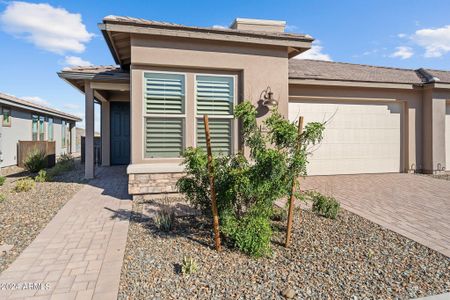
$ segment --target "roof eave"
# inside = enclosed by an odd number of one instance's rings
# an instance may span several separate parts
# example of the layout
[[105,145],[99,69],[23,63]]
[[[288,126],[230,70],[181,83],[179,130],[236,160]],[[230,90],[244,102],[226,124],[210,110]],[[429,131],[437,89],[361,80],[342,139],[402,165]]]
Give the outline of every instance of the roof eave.
[[113,45],[110,37],[106,29],[106,28],[105,24],[99,22],[98,27],[100,29],[105,40],[111,53],[116,64],[121,65],[121,60],[120,62],[119,56],[116,50]]
[[417,86],[421,86],[421,83],[404,83],[382,82],[355,81],[341,80],[332,80],[305,78],[297,78],[289,77],[289,84],[296,85],[302,85],[325,86],[330,86],[355,87],[378,88],[403,89],[413,89]]
[[43,113],[49,115],[77,122],[81,122],[82,120],[81,118],[71,115],[66,114],[61,112],[61,113],[56,112],[50,109],[47,109],[43,107],[41,108],[30,106],[20,103],[14,101],[9,99],[0,98],[0,103],[13,107],[19,108],[21,109],[39,113]]

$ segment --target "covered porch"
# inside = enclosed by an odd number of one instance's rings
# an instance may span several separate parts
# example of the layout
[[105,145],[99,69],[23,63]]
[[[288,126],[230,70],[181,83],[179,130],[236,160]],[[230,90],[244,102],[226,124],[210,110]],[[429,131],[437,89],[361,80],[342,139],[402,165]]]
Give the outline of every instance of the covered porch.
[[[131,140],[130,129],[131,125],[130,116],[130,77],[129,72],[114,66],[102,66],[100,67],[79,67],[66,69],[59,73],[58,76],[77,89],[85,95],[85,178],[90,179],[94,178],[96,173],[95,164],[94,138],[95,134],[95,125],[98,121],[100,125],[101,147],[101,166],[120,165],[128,165],[131,160]],[[95,104],[100,105],[100,118],[96,121],[95,110]]]

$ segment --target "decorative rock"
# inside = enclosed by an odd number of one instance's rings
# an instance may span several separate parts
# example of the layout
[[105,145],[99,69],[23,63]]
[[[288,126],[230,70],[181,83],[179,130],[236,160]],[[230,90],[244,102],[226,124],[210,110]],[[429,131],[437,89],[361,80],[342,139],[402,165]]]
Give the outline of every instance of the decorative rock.
[[295,295],[295,291],[294,290],[290,288],[287,288],[285,289],[281,292],[282,296],[288,299],[293,299]]

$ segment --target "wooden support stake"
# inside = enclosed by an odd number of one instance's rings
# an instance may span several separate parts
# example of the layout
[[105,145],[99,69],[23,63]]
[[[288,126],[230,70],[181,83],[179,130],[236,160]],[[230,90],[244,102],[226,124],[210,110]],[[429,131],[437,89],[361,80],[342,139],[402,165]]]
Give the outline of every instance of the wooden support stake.
[[[294,177],[292,181],[291,192],[289,202],[289,208],[288,215],[287,228],[285,244],[285,247],[289,247],[291,240],[292,227],[293,219],[294,207],[294,203],[295,197],[294,199],[296,177],[295,179]],[[301,145],[300,141],[301,142],[300,138],[303,131],[303,122],[304,120],[302,116],[299,117],[298,126],[298,130],[297,147],[296,152],[297,150],[298,152]]]
[[221,251],[221,246],[219,226],[219,220],[218,211],[214,186],[214,182],[212,154],[210,137],[210,133],[208,120],[208,116],[204,114],[203,119],[205,128],[206,144],[207,148],[208,164],[208,169],[210,185],[211,197],[211,203],[213,218],[213,224],[215,239],[215,247],[217,251]]

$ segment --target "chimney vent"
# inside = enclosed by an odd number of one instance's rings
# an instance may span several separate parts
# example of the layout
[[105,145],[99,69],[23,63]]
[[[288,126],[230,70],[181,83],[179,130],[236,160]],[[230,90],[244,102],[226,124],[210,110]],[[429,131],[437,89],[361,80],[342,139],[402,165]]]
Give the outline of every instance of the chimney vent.
[[257,19],[236,18],[230,27],[231,29],[244,30],[255,31],[276,32],[280,32],[280,33],[285,31],[286,22],[284,21]]

